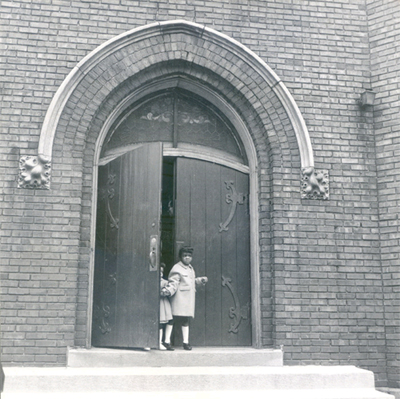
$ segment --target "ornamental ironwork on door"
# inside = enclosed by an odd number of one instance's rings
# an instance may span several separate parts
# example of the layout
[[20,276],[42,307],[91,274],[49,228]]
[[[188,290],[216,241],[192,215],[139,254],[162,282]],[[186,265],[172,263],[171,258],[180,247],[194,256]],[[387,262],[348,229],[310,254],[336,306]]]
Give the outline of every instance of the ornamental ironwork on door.
[[160,143],[146,144],[115,159],[99,168],[99,190],[96,235],[96,246],[94,280],[92,345],[103,347],[156,347],[158,343],[159,271],[159,258],[158,237],[160,233],[161,177],[162,147]]
[[[199,160],[178,158],[177,167],[176,204],[175,208],[176,220],[176,241],[183,245],[194,247],[193,264],[197,276],[208,276],[208,282],[205,287],[197,289],[195,318],[191,321],[190,339],[193,345],[204,346],[242,346],[251,345],[251,324],[249,308],[251,301],[250,264],[250,241],[248,202],[249,179],[248,175],[226,167]],[[224,228],[221,233],[221,224]]]
[[228,227],[233,218],[234,217],[237,205],[243,205],[245,200],[245,195],[242,193],[237,193],[233,181],[225,181],[226,188],[232,192],[227,194],[226,195],[226,202],[227,204],[231,204],[231,208],[229,214],[229,215],[225,222],[221,222],[219,228],[219,232],[228,231]]

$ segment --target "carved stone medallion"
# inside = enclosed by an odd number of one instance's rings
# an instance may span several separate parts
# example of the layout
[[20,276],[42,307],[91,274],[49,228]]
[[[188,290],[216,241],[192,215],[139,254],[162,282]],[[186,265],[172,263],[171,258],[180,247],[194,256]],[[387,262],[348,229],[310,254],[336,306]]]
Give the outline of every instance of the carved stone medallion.
[[18,184],[18,188],[39,189],[50,189],[51,162],[47,160],[40,156],[25,156],[20,158],[20,164]]
[[329,176],[327,170],[321,170],[317,171],[312,167],[302,169],[301,194],[302,199],[312,199],[329,200]]

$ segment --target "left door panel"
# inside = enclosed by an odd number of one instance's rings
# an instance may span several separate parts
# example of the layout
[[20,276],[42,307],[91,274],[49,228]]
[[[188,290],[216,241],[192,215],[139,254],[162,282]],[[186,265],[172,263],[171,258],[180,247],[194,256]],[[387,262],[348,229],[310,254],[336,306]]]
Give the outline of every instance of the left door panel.
[[97,213],[93,304],[92,345],[100,347],[116,347],[127,348],[156,347],[158,342],[159,292],[159,264],[162,158],[162,143],[151,143],[142,146],[113,160],[106,165],[99,167],[99,183]]

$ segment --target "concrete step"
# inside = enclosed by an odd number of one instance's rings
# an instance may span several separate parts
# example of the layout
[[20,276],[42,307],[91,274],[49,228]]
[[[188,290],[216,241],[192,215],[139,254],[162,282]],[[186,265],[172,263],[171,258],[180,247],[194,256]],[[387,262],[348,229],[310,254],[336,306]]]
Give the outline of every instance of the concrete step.
[[[78,399],[158,399],[243,399],[244,395],[252,399],[391,399],[395,396],[386,395],[372,389],[355,389],[339,390],[314,389],[312,390],[259,390],[237,391],[205,391],[197,392],[193,391],[149,392],[98,392],[92,392],[74,393],[72,399]],[[53,393],[40,393],[30,392],[28,396],[26,392],[24,393],[3,393],[1,397],[3,399],[71,399],[71,393],[57,393],[56,397]]]
[[387,393],[394,396],[395,399],[400,399],[400,388],[379,388],[380,391]]
[[165,351],[153,350],[149,351],[137,350],[125,350],[92,348],[90,349],[69,349],[67,354],[68,358],[67,365],[70,367],[178,367],[216,367],[235,366],[239,367],[248,366],[283,366],[283,350],[267,349],[241,348],[195,348],[191,351],[186,351],[180,348],[176,348],[175,351]]
[[164,367],[82,368],[14,368],[6,367],[4,371],[6,376],[2,399],[18,399],[23,397],[58,398],[68,397],[79,398],[126,398],[131,397],[147,399],[158,397],[171,398],[216,399],[242,397],[248,393],[254,398],[271,398],[282,399],[292,397],[330,399],[389,399],[394,397],[375,390],[373,373],[351,366],[300,366],[256,367],[248,366],[246,367]]

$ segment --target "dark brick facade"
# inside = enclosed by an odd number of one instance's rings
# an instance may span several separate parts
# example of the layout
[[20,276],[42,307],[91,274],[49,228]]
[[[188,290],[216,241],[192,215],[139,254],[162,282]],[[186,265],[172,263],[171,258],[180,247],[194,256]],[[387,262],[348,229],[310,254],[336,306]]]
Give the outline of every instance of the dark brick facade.
[[[153,82],[162,82],[166,76],[187,75],[189,79],[217,92],[239,113],[254,141],[258,166],[261,342],[265,346],[284,346],[286,364],[353,364],[376,372],[377,385],[399,387],[399,249],[400,231],[399,212],[400,194],[399,3],[379,0],[323,1],[141,1],[129,2],[108,0],[103,2],[31,1],[4,1],[1,9],[3,65],[1,122],[1,210],[2,362],[7,365],[65,365],[67,346],[86,346],[88,338],[87,324],[90,284],[93,184],[97,141],[105,121],[126,96]],[[330,196],[328,201],[300,199],[301,156],[290,117],[271,86],[232,49],[204,33],[163,33],[143,38],[111,54],[88,71],[64,105],[53,142],[51,190],[17,189],[17,179],[20,156],[36,155],[42,126],[52,98],[71,70],[93,50],[115,36],[150,23],[181,19],[209,27],[234,39],[253,51],[277,74],[292,95],[308,128],[317,169],[329,170]],[[365,88],[377,92],[374,106],[361,107],[358,102]]]
[[399,349],[400,326],[399,303],[400,254],[399,250],[400,228],[399,206],[400,168],[400,127],[398,121],[400,113],[400,66],[398,61],[400,32],[394,26],[398,22],[400,13],[400,6],[399,2],[372,1],[368,6],[368,14],[371,60],[371,87],[377,94],[376,105],[374,109],[374,126],[378,191],[379,217],[379,231],[381,242],[381,264],[383,276],[384,300],[383,312],[386,329],[385,340],[387,355],[387,371],[389,381],[397,382],[398,388],[399,374]]

